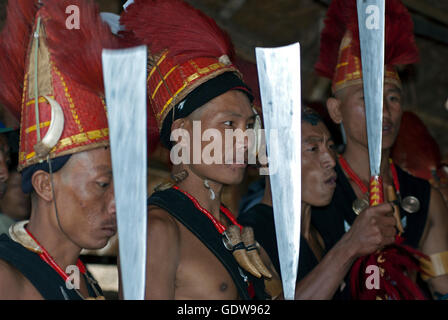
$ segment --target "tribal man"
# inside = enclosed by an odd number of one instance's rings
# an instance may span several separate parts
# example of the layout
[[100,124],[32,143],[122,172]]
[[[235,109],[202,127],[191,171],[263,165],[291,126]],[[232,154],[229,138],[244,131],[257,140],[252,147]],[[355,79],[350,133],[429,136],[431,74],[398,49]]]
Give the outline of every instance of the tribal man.
[[[97,7],[87,0],[29,0],[17,1],[9,1],[7,22],[1,35],[0,54],[0,99],[19,120],[21,114],[21,134],[18,170],[22,172],[22,187],[25,193],[31,193],[32,205],[30,220],[19,222],[9,229],[11,240],[5,235],[0,236],[0,299],[63,299],[68,300],[102,298],[101,289],[79,259],[81,248],[94,249],[102,248],[116,232],[115,207],[107,121],[102,90],[101,52],[103,47],[118,48],[108,26],[101,22]],[[80,10],[80,30],[70,30],[66,28],[66,7],[76,5]]]
[[[331,250],[326,250],[323,239],[311,222],[311,206],[325,206],[330,203],[336,186],[335,155],[333,150],[334,144],[330,134],[324,123],[316,111],[305,107],[302,111],[302,151],[301,155],[302,167],[302,202],[300,254],[295,299],[332,299],[356,258],[373,252],[385,246],[394,242],[395,228],[395,220],[392,216],[393,210],[389,204],[383,204],[376,207],[368,208],[352,227]],[[276,238],[269,178],[266,178],[265,194],[261,202],[239,216],[238,220],[241,224],[253,227],[256,238],[269,255],[277,271],[280,271],[280,266]]]
[[[368,206],[367,195],[370,176],[363,87],[355,0],[340,0],[331,2],[322,34],[320,57],[315,67],[319,74],[332,79],[332,88],[333,96],[327,100],[328,112],[335,123],[343,125],[347,140],[344,153],[339,156],[336,170],[338,177],[334,198],[328,207],[313,209],[312,221],[323,237],[326,245],[330,248],[362,217],[364,208]],[[397,225],[408,252],[418,253],[417,249],[430,257],[420,258],[421,264],[425,272],[421,274],[426,279],[433,297],[447,296],[448,291],[448,211],[439,192],[430,186],[428,182],[414,177],[404,172],[390,160],[390,151],[398,134],[402,112],[401,82],[398,76],[396,65],[403,65],[416,62],[418,55],[413,33],[413,25],[410,15],[399,0],[387,0],[386,5],[386,32],[383,122],[382,135],[382,155],[380,173],[384,182],[384,190],[391,190],[389,200],[397,199],[400,207],[395,214]],[[414,284],[411,291],[405,290],[410,282],[403,278],[387,288],[383,287],[379,290],[388,290],[388,294],[379,298],[400,299],[420,299],[431,296],[429,292],[423,294]],[[383,258],[380,254],[376,262],[394,268],[402,261],[410,269],[418,269],[417,260],[397,260],[392,257]],[[352,286],[351,297],[356,298],[361,291]],[[353,272],[351,280],[354,284],[358,275]],[[370,298],[375,299],[375,294],[364,292]],[[386,274],[391,269],[384,268]],[[359,274],[366,271],[359,269]],[[388,281],[386,276],[381,281]]]
[[[125,26],[129,41],[138,44],[147,44],[151,53],[149,61],[148,94],[152,110],[156,116],[162,143],[171,150],[171,160],[181,153],[187,160],[175,165],[172,174],[175,184],[168,185],[160,191],[155,192],[149,199],[146,292],[146,299],[266,299],[263,278],[276,277],[265,266],[272,267],[265,252],[260,249],[266,264],[262,263],[250,228],[241,229],[234,216],[221,202],[221,194],[224,185],[238,184],[242,181],[247,163],[248,142],[240,143],[225,139],[225,130],[244,132],[255,125],[256,115],[251,107],[252,95],[250,90],[242,80],[240,72],[233,63],[234,53],[230,40],[214,21],[182,1],[176,0],[163,0],[149,1],[137,0],[128,7],[121,18],[121,24]],[[213,130],[213,144],[223,137],[221,144],[210,152],[212,163],[203,158],[207,145],[201,138]],[[245,156],[239,164],[234,157],[239,153]],[[172,145],[176,132],[184,134]]]

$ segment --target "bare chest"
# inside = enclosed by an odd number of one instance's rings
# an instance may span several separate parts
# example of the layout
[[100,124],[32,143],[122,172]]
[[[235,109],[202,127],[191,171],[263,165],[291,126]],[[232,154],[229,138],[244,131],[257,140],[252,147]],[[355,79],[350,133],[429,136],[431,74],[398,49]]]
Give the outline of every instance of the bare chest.
[[238,299],[238,294],[237,289],[231,277],[225,268],[215,255],[193,234],[183,226],[180,226],[181,236],[181,250],[179,263],[176,278],[176,299],[214,299],[218,300],[223,299],[229,300]]

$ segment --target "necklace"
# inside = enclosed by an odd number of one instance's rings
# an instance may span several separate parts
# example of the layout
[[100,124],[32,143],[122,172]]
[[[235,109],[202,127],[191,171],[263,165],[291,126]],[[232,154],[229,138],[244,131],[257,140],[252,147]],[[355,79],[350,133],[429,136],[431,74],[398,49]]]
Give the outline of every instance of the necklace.
[[[62,269],[54,260],[50,255],[46,249],[41,245],[31,233],[28,229],[24,228],[27,233],[36,243],[41,249],[41,253],[38,254],[41,259],[49,265],[62,277],[65,282],[69,279],[69,275],[66,274]],[[78,259],[77,264],[76,264],[79,270],[83,275],[86,273],[86,269],[84,265],[80,259]]]
[[[11,239],[21,244],[26,248],[31,251],[35,253],[46,263],[54,270],[59,274],[65,283],[70,278],[55,261],[48,252],[25,227],[28,221],[23,221],[16,224],[10,229],[10,233]],[[76,265],[76,266],[85,278],[92,288],[95,293],[96,298],[88,297],[87,300],[92,299],[104,300],[104,297],[100,295],[98,291],[95,287],[96,281],[89,276],[85,266],[79,258]],[[85,299],[78,289],[74,288],[75,291],[81,299]],[[63,290],[62,292],[65,298],[68,299],[68,297]]]
[[[342,155],[339,155],[338,158],[342,168],[348,176],[361,190],[364,196],[363,198],[358,198],[353,202],[352,207],[353,211],[358,215],[362,211],[369,206],[369,204],[365,197],[369,193],[368,188],[362,181],[357,174],[356,174]],[[420,202],[416,197],[410,196],[406,197],[402,199],[400,191],[400,185],[396,168],[391,158],[389,158],[389,165],[393,179],[396,194],[400,205],[405,211],[409,213],[413,213],[419,211],[420,207]]]
[[[172,188],[182,193],[190,199],[195,207],[209,219],[213,224],[216,229],[223,237],[223,243],[227,250],[233,250],[228,244],[228,239],[225,232],[227,228],[219,221],[206,209],[202,207],[199,203],[196,198],[195,198],[190,194],[186,191],[180,189],[178,186],[174,185]],[[253,298],[255,295],[255,290],[253,284],[243,272],[239,266],[238,269],[240,275],[246,283],[248,287],[247,288],[249,295]],[[226,207],[221,204],[220,207],[220,211],[224,213],[227,218],[231,221],[231,223],[239,227],[240,231],[243,228],[236,220],[232,213]]]
[[[191,200],[195,207],[211,220],[213,224],[217,230],[220,234],[223,234],[226,229],[226,227],[219,221],[207,210],[201,206],[197,200],[192,195],[185,191],[180,189],[178,186],[173,186],[172,188],[181,192],[185,195]],[[241,231],[242,227],[239,223],[238,223],[233,215],[230,211],[230,210],[225,207],[222,205],[220,205],[220,211],[224,213],[227,218],[233,223],[231,224],[237,225],[240,229]]]
[[[343,157],[342,155],[339,155],[339,161],[343,169],[347,174],[351,180],[355,182],[361,190],[363,194],[368,193],[368,188],[362,181],[359,177],[352,169],[348,163]],[[397,194],[401,193],[400,192],[400,186],[396,169],[392,159],[389,159],[390,169],[392,173],[394,184]]]
[[[355,199],[352,204],[352,209],[357,215],[368,207],[369,207],[369,201],[367,200],[369,192],[368,188],[362,181],[359,177],[353,170],[343,156],[339,154],[338,158],[342,168],[349,178],[351,180],[358,186],[363,194],[363,197]],[[400,193],[400,187],[395,167],[391,159],[389,159],[390,167],[392,174],[396,193],[399,195]]]

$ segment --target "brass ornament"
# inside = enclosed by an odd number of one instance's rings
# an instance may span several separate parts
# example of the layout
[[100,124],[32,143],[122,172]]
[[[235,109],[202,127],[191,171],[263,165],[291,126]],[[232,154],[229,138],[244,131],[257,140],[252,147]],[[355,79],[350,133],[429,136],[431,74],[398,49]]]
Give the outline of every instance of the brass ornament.
[[414,213],[419,211],[420,209],[420,202],[416,197],[412,196],[408,196],[401,200],[401,206],[403,209],[404,210],[409,213]]
[[358,215],[364,210],[369,207],[369,203],[367,199],[363,198],[358,198],[354,200],[352,204],[352,208],[356,215]]

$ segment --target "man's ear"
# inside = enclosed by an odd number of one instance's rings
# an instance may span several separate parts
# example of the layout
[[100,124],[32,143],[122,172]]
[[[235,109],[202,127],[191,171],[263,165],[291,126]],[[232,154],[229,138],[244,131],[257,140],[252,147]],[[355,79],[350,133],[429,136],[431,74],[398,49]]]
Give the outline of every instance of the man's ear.
[[334,97],[331,97],[327,99],[327,104],[326,102],[328,112],[330,116],[334,123],[338,124],[342,123],[341,103],[341,99],[340,101],[339,99]]
[[175,120],[171,126],[171,134],[174,140],[172,144],[185,143],[188,147],[192,138],[192,136],[191,138],[192,132],[192,121],[187,118],[182,118]]
[[185,118],[181,118],[176,120],[172,123],[171,130],[172,131],[173,131],[177,129],[187,129],[186,126],[188,126],[187,121],[189,119]]
[[37,170],[32,176],[31,181],[34,189],[37,195],[44,200],[50,202],[53,200],[53,196],[50,177],[50,173],[46,172],[42,170]]

